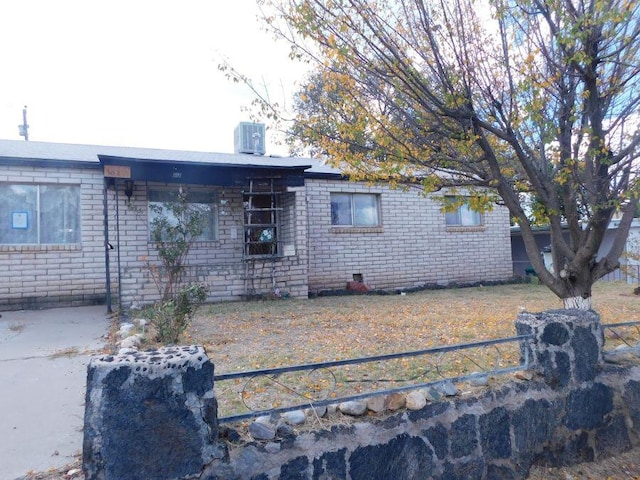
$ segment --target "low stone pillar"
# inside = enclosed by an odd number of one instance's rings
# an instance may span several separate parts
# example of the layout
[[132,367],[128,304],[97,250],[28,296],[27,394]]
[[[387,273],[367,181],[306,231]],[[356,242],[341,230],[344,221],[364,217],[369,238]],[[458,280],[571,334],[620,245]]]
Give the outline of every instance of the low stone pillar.
[[144,352],[130,350],[125,353],[92,358],[88,367],[85,413],[83,456],[83,469],[87,480],[165,480],[191,477],[200,473],[204,465],[221,455],[215,445],[217,434],[217,405],[213,392],[213,366],[202,347],[198,346],[160,348]]
[[543,376],[548,384],[553,388],[566,386],[594,380],[599,366],[603,361],[604,335],[599,315],[595,311],[571,310],[554,310],[538,313],[520,313],[515,324],[518,335],[534,334],[532,338],[521,343],[521,354],[527,350],[531,367]]

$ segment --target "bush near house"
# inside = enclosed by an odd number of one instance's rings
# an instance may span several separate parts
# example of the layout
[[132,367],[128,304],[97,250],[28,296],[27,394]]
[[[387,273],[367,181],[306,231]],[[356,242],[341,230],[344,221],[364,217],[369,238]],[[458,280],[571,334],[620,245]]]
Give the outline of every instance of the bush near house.
[[157,332],[157,341],[167,344],[177,343],[181,334],[185,331],[198,306],[206,300],[207,288],[204,284],[185,281],[185,264],[190,250],[193,244],[203,231],[207,206],[189,203],[186,192],[181,188],[172,200],[161,205],[149,205],[153,218],[151,222],[151,238],[155,245],[162,267],[148,264],[148,270],[162,298],[150,308],[151,321]]

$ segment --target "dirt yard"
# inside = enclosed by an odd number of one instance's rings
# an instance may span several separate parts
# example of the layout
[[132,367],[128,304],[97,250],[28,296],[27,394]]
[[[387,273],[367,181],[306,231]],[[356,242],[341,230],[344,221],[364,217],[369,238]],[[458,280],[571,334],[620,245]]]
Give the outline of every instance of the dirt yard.
[[[500,286],[427,291],[402,295],[372,296],[339,296],[300,300],[295,299],[213,304],[202,308],[182,341],[204,345],[216,368],[216,374],[415,350],[437,346],[472,342],[515,335],[514,322],[520,310],[534,312],[562,307],[561,303],[546,287],[538,285],[508,285]],[[612,459],[558,469],[539,466],[532,470],[530,480],[555,479],[569,480],[584,479],[640,480],[640,447]],[[618,283],[603,283],[594,287],[594,309],[600,313],[604,324],[640,320],[640,297],[633,295],[631,286]],[[67,471],[78,467],[78,463],[65,470],[33,474],[28,480],[81,479],[81,475],[66,476]],[[228,414],[240,407],[239,400],[221,398],[221,414]],[[239,399],[243,384],[233,384],[216,395],[233,395]],[[371,375],[371,371],[366,370],[360,374]]]
[[[424,291],[405,295],[334,296],[311,299],[266,300],[246,303],[234,302],[211,305],[203,308],[188,330],[184,342],[204,345],[215,366],[217,374],[419,350],[439,346],[476,342],[516,335],[514,324],[519,310],[534,312],[562,307],[561,302],[545,286],[520,284],[511,285]],[[467,354],[424,357],[335,369],[336,378],[327,380],[333,381],[336,395],[341,396],[437,379],[424,373],[425,360],[434,361],[430,368],[443,370],[451,376],[478,371],[479,367],[488,369],[510,367],[518,364],[518,347],[516,342],[495,348],[476,349]],[[594,308],[601,313],[603,323],[616,323],[640,319],[640,297],[633,295],[631,286],[617,283],[603,283],[594,289]],[[268,405],[258,398],[265,386],[257,384],[245,386],[245,381],[237,380],[233,382],[219,382],[216,386],[220,404],[220,414],[224,416],[241,411],[250,393],[253,410],[293,404],[286,398],[277,398]]]
[[[546,287],[539,285],[506,285],[498,286],[425,291],[405,295],[324,297],[308,300],[279,300],[221,304],[208,306],[197,317],[189,329],[185,342],[204,344],[216,368],[216,374],[255,369],[334,360],[422,349],[437,346],[472,342],[515,335],[514,322],[520,310],[535,312],[563,307],[561,303]],[[640,448],[617,457],[599,462],[557,469],[537,467],[531,471],[530,480],[555,479],[605,479],[609,480],[640,479]],[[632,286],[619,283],[603,283],[594,287],[594,309],[599,312],[604,324],[640,320],[640,297],[634,295]],[[242,385],[236,385],[224,392],[239,397]],[[238,407],[237,401],[223,402],[220,409]]]
[[[218,373],[346,358],[428,348],[432,346],[471,342],[515,335],[514,323],[520,310],[532,312],[561,308],[561,301],[542,285],[517,284],[501,286],[435,290],[399,295],[334,296],[311,299],[272,300],[248,302],[229,302],[205,306],[192,323],[184,339],[185,343],[196,343],[205,345]],[[604,283],[594,287],[594,309],[601,314],[603,323],[614,323],[640,319],[640,296],[633,295],[631,286],[618,283]]]

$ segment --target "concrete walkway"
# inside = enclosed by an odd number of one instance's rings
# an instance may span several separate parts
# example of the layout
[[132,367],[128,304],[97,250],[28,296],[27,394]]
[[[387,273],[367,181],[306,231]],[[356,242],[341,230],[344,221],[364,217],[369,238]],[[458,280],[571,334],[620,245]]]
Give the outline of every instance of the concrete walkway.
[[32,311],[1,312],[0,331],[0,480],[13,480],[31,471],[43,471],[63,466],[82,450],[82,435],[86,378],[86,367],[91,356],[97,354],[105,345],[104,338],[110,325],[105,306],[93,306]]

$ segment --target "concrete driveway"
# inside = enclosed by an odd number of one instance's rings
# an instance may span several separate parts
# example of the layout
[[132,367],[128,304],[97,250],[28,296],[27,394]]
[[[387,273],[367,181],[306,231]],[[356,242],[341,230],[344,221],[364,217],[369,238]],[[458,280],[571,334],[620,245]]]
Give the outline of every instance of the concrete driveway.
[[109,321],[105,306],[92,306],[31,311],[1,312],[0,325],[0,480],[12,480],[22,476],[30,470],[43,471],[69,463],[82,448],[85,385],[86,381],[86,367],[91,356],[97,354],[104,347]]

